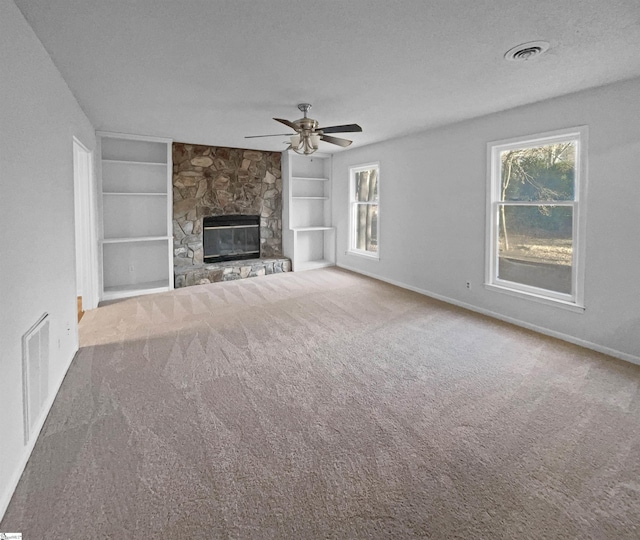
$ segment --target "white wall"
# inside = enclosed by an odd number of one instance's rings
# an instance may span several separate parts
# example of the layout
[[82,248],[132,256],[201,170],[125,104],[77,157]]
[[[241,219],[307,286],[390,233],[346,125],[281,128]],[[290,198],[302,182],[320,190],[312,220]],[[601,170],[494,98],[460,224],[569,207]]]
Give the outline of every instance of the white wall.
[[49,312],[51,341],[50,374],[50,396],[54,396],[78,346],[76,305],[74,215],[73,135],[91,150],[95,146],[95,135],[92,127],[43,47],[12,0],[0,0],[0,250],[0,430],[0,519],[3,515],[31,448],[23,445],[21,337],[44,312]]
[[[566,96],[422,133],[416,136],[380,143],[334,155],[334,221],[339,229],[337,264],[365,273],[525,325],[640,364],[640,143],[640,78]],[[585,299],[586,312],[578,313],[487,290],[483,287],[485,262],[486,142],[587,124],[589,129]],[[379,160],[381,169],[380,234],[380,262],[345,254],[348,247],[348,167]],[[471,291],[465,288],[465,281],[471,281]]]

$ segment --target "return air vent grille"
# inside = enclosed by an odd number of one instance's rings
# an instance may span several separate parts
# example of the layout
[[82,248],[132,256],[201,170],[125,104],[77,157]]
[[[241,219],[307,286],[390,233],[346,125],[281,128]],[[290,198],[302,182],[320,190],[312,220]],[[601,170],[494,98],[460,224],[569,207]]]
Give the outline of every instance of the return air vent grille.
[[44,407],[48,399],[49,387],[49,319],[46,312],[27,332],[22,338],[23,358],[23,401],[24,423],[24,443],[27,444],[34,429],[40,422]]

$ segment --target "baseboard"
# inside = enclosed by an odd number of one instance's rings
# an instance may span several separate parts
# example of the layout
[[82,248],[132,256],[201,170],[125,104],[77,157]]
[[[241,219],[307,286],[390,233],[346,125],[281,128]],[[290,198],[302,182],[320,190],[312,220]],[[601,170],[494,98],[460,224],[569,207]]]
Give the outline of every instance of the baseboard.
[[76,344],[76,349],[55,387],[55,391],[52,392],[45,405],[45,409],[46,413],[43,413],[34,431],[30,436],[29,442],[23,449],[23,455],[9,483],[3,486],[0,495],[0,522],[1,522],[29,459],[52,407],[52,406],[69,369],[77,353],[78,349]]
[[453,305],[512,324],[589,349],[635,364],[640,365],[640,357],[630,354],[553,330],[535,325],[522,320],[510,317],[451,298],[416,287],[369,272],[364,271],[342,264],[337,263],[338,267],[376,279]]

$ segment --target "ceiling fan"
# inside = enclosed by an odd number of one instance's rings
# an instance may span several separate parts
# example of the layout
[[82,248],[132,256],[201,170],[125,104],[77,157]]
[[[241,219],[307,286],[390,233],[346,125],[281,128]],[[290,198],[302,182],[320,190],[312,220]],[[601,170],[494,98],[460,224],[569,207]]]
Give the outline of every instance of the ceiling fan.
[[292,122],[285,119],[275,118],[273,119],[292,129],[296,134],[281,134],[249,136],[244,138],[272,137],[273,136],[290,136],[290,148],[300,154],[310,154],[317,151],[320,140],[343,147],[346,147],[352,144],[351,140],[332,136],[327,134],[333,133],[362,132],[362,128],[356,124],[349,124],[336,126],[320,127],[318,121],[307,117],[307,114],[312,105],[307,103],[298,104],[298,109],[303,112],[303,118],[296,120]]

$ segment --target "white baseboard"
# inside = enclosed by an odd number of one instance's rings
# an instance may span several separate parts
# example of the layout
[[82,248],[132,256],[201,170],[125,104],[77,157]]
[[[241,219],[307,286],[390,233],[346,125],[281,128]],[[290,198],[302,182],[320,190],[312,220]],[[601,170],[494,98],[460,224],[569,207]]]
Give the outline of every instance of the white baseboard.
[[369,272],[363,271],[343,264],[337,263],[338,267],[376,279],[454,305],[506,322],[552,337],[577,345],[635,364],[640,365],[640,357],[585,340],[547,328],[542,327],[511,317],[507,316],[454,299],[419,288]]
[[10,481],[5,485],[0,487],[0,522],[2,520],[17,486],[37,441],[46,420],[64,379],[78,351],[77,340],[76,342],[76,349],[74,353],[63,372],[53,391],[45,404],[44,410],[33,432],[30,434],[28,443],[23,447],[23,455],[16,468]]

